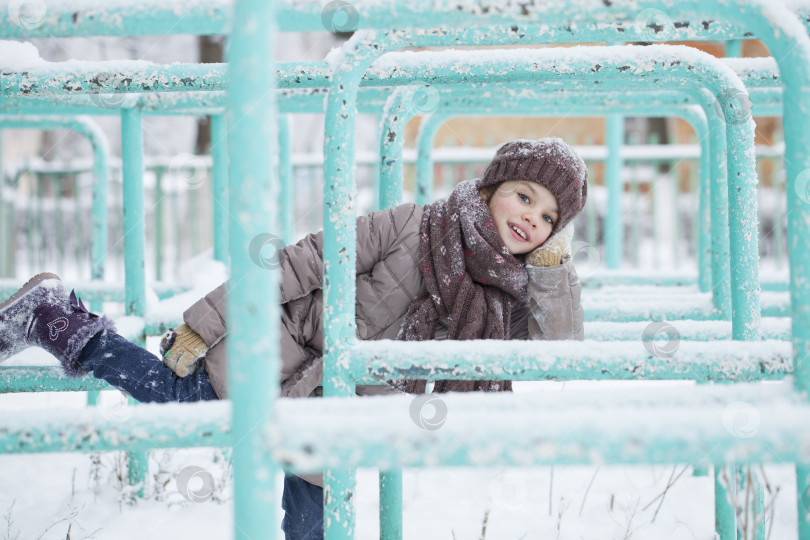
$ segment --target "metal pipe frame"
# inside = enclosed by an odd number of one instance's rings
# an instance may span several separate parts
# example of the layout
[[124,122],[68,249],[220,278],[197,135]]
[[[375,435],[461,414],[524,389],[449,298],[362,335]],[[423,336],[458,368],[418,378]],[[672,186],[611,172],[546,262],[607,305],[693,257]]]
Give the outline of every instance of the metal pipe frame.
[[107,234],[107,213],[108,163],[109,146],[105,135],[91,119],[82,117],[72,118],[50,117],[31,117],[0,116],[0,129],[68,129],[85,136],[91,146],[94,158],[93,167],[94,179],[92,201],[92,227],[90,253],[91,281],[103,281],[106,258]]

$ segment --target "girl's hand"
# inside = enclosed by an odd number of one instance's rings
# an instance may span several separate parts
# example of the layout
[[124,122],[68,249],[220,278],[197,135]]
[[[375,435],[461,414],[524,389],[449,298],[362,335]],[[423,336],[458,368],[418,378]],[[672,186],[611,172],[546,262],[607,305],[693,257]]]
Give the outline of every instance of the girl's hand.
[[573,223],[570,223],[553,236],[548,239],[544,244],[533,251],[526,258],[526,263],[531,266],[539,267],[556,266],[561,264],[564,257],[570,253],[570,246],[574,231]]
[[206,355],[208,348],[201,337],[187,325],[183,324],[175,329],[170,329],[162,336],[160,344],[160,351],[163,363],[177,374],[181,378],[191,374],[196,370],[199,360]]

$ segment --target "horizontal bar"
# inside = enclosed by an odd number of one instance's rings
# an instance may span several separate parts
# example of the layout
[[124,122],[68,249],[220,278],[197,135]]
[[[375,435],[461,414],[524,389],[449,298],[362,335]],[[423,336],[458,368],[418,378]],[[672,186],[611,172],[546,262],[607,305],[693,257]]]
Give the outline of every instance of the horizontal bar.
[[[109,97],[121,93],[208,91],[222,91],[228,88],[227,65],[222,63],[202,64],[158,64],[142,61],[90,61],[85,62],[47,63],[42,66],[35,65],[25,70],[4,70],[0,90],[1,96],[51,96],[89,94],[95,95],[95,101],[112,108],[138,106],[136,97],[119,98],[117,104]],[[371,65],[360,84],[365,87],[397,86],[419,81],[434,84],[451,84],[464,80],[479,83],[494,80],[515,69],[515,64],[525,69],[527,60],[535,63],[530,72],[556,72],[564,80],[568,71],[558,66],[573,62],[592,63],[592,79],[605,82],[599,73],[602,69],[634,72],[633,61],[627,59],[626,65],[610,66],[606,56],[617,49],[609,47],[589,47],[593,50],[587,58],[581,52],[570,53],[573,49],[515,49],[478,51],[473,61],[458,57],[454,51],[435,51],[415,53],[387,53]],[[323,98],[320,89],[327,88],[331,81],[331,69],[326,62],[288,62],[277,65],[277,88],[282,89],[319,89],[318,96]],[[776,62],[766,58],[752,68],[738,62],[718,61],[732,69],[737,68],[744,83],[750,83],[758,88],[781,88]],[[665,71],[664,56],[659,58],[658,70]],[[181,107],[185,100],[178,100],[176,104]],[[486,73],[481,70],[481,65],[487,65]],[[645,60],[641,58],[635,61],[642,65]],[[564,54],[573,54],[568,60]],[[644,72],[652,66],[644,66]],[[165,105],[152,104],[161,108]]]
[[[124,290],[121,285],[108,282],[95,282],[91,281],[75,282],[68,281],[63,284],[66,290],[75,289],[77,296],[87,303],[97,301],[124,302]],[[158,282],[148,285],[162,300],[190,290],[187,286],[165,282]],[[7,299],[23,285],[24,281],[13,279],[0,279],[0,299]]]
[[[278,3],[277,16],[279,30],[300,32],[321,31],[354,31],[359,29],[428,28],[440,26],[504,25],[507,30],[510,26],[537,23],[546,25],[547,41],[562,42],[597,42],[671,40],[738,39],[755,37],[743,28],[731,26],[716,17],[707,17],[673,5],[663,14],[668,23],[659,29],[636,22],[639,14],[643,14],[644,5],[633,4],[635,9],[626,8],[620,3],[606,3],[601,1],[578,2],[572,6],[498,1],[493,0],[468,4],[455,2],[413,1],[407,3],[358,0],[339,5],[342,17],[330,22],[331,14],[320,0],[287,0]],[[195,2],[180,9],[174,4],[151,0],[130,4],[109,5],[102,0],[85,0],[68,4],[52,3],[40,14],[20,14],[21,8],[8,1],[0,3],[0,9],[10,14],[1,20],[0,35],[4,38],[66,37],[115,35],[132,36],[173,34],[218,35],[229,33],[232,1],[208,0]],[[605,23],[596,24],[582,20],[584,12]],[[538,32],[526,32],[527,40]],[[579,20],[579,24],[570,24],[570,20]]]
[[70,391],[88,391],[115,390],[109,384],[102,380],[89,377],[78,379],[65,376],[62,368],[57,366],[16,366],[0,365],[0,394],[7,393],[31,392]]
[[[695,286],[697,282],[697,274],[690,274],[646,273],[626,271],[608,272],[585,276],[580,276],[580,283],[585,288],[595,289],[613,286],[665,286],[669,287],[676,286]],[[772,291],[783,292],[788,290],[787,276],[783,279],[762,279],[760,285],[763,291]]]
[[210,402],[189,404],[141,404],[108,415],[95,408],[69,410],[26,411],[25,415],[4,415],[0,421],[0,453],[65,452],[92,452],[117,450],[146,451],[164,448],[195,447],[226,447],[231,445],[231,401]]
[[[357,342],[351,353],[351,374],[359,384],[384,384],[388,381],[404,379],[449,380],[682,380],[707,381],[749,381],[781,379],[792,372],[791,342],[773,340],[754,342],[730,341],[690,342],[651,331],[651,337],[666,338],[645,343],[641,341],[643,334],[636,336],[636,342],[568,341],[472,341],[406,342],[386,340]],[[672,323],[677,330],[678,321]]]
[[327,467],[379,467],[492,466],[499,465],[522,466],[600,464],[685,463],[700,465],[731,463],[790,463],[810,461],[810,406],[789,382],[749,385],[698,385],[694,387],[622,389],[488,394],[481,393],[375,397],[358,399],[280,400],[276,409],[278,423],[269,429],[268,450],[282,463],[296,472],[314,472]]
[[[652,324],[649,320],[632,322],[590,321],[584,323],[584,334],[586,339],[598,341],[611,341],[615,340],[630,341],[637,341],[647,332],[649,332]],[[731,321],[680,320],[666,321],[677,333],[681,341],[704,341],[727,340],[732,339]],[[763,317],[761,321],[761,334],[763,339],[772,340],[791,341],[791,319],[787,317]]]
[[[629,286],[625,287],[616,286],[608,288],[592,290],[581,297],[586,321],[653,321],[686,319],[707,320],[719,320],[722,316],[711,306],[711,294],[686,290],[678,291],[676,287],[669,291],[661,291],[662,287]],[[790,298],[788,293],[783,291],[768,291],[760,293],[760,314],[765,317],[783,317],[790,316]]]

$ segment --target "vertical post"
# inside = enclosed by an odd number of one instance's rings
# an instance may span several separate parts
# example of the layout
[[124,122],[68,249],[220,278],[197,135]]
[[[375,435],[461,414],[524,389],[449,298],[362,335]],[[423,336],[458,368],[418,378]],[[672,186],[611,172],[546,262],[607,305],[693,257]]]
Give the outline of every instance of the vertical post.
[[735,39],[733,40],[729,40],[725,42],[725,56],[731,58],[738,58],[743,56],[743,46],[744,40]]
[[379,479],[380,501],[380,540],[401,540],[402,536],[402,470],[392,470],[390,471],[380,471]]
[[165,167],[159,166],[154,167],[155,181],[155,218],[155,280],[159,282],[162,278],[164,235],[163,202],[163,190],[162,181]]
[[291,154],[291,144],[290,121],[289,115],[279,115],[278,120],[278,137],[279,141],[278,160],[279,180],[281,188],[280,202],[281,224],[281,238],[286,245],[293,242],[293,229],[295,214],[295,208],[293,188],[293,174]]
[[388,209],[401,203],[403,188],[403,162],[404,128],[408,121],[413,117],[414,109],[407,106],[408,101],[413,101],[417,86],[408,86],[397,88],[388,99],[385,106],[381,122],[380,145],[380,164],[378,209]]
[[606,143],[608,153],[605,168],[605,181],[608,193],[608,207],[606,215],[605,226],[606,265],[608,269],[618,269],[621,265],[623,253],[623,244],[624,222],[621,204],[624,188],[621,176],[622,166],[623,165],[620,153],[624,140],[624,117],[619,115],[609,115],[606,119]]
[[5,277],[13,277],[14,273],[14,268],[15,252],[13,210],[13,199],[7,202],[6,199],[6,179],[3,173],[2,160],[2,141],[3,131],[0,130],[0,228],[3,232],[0,232],[0,278]]
[[695,221],[698,237],[698,284],[701,292],[709,292],[712,287],[711,260],[711,192],[710,159],[711,147],[708,132],[698,133],[701,151],[699,169],[698,195],[699,201],[698,208],[698,217]]
[[[722,465],[715,465],[714,472],[715,530],[718,535],[720,540],[737,540],[736,523],[736,514],[727,490],[721,480]],[[733,476],[729,480],[729,489],[735,489],[735,467],[727,467],[728,472]]]
[[421,122],[418,137],[418,150],[416,172],[416,204],[422,205],[430,203],[433,197],[434,169],[433,170],[434,162],[432,158],[432,152],[436,135],[440,126],[446,121],[447,117],[435,113],[431,115],[423,118]]
[[[109,176],[107,147],[94,137],[90,137],[89,141],[93,144],[94,160],[94,181],[92,193],[92,213],[91,254],[91,279],[102,281],[104,277],[106,261],[109,208],[107,203]],[[100,310],[100,304],[97,308],[93,307]]]
[[227,216],[228,200],[228,136],[225,118],[223,114],[215,114],[210,116],[211,133],[212,175],[213,222],[214,259],[224,263],[228,262],[228,220]]
[[724,320],[731,320],[730,246],[729,235],[727,174],[727,157],[728,147],[726,137],[724,119],[717,114],[714,97],[706,91],[701,93],[703,110],[708,120],[711,155],[709,166],[710,182],[711,237],[712,297],[714,309],[718,311]]
[[264,235],[277,229],[278,187],[273,158],[276,147],[276,133],[274,75],[275,3],[263,0],[237,0],[234,5],[232,30],[227,49],[230,85],[226,113],[228,127],[229,177],[233,183],[229,192],[229,251],[231,266],[231,278],[227,301],[229,320],[239,323],[230,325],[227,349],[229,363],[227,372],[229,395],[233,405],[234,521],[234,537],[238,540],[273,539],[277,537],[276,518],[277,497],[274,488],[278,466],[270,459],[263,425],[269,422],[279,387],[279,342],[278,325],[266,321],[279,321],[277,264],[268,263],[261,255]]
[[796,464],[797,491],[797,504],[798,524],[799,540],[807,540],[810,536],[810,467],[806,464]]
[[143,155],[142,112],[137,109],[121,109],[122,150],[123,198],[123,213],[125,277],[125,314],[143,317],[145,310],[145,239],[143,185]]
[[[143,318],[145,311],[145,234],[143,188],[143,151],[142,114],[139,109],[121,109],[121,118],[123,191],[125,284],[125,314]],[[137,452],[128,452],[129,460],[129,485],[140,485],[137,496],[143,496],[143,485],[148,472],[148,454],[142,451]],[[142,335],[136,342],[143,346],[146,338]]]

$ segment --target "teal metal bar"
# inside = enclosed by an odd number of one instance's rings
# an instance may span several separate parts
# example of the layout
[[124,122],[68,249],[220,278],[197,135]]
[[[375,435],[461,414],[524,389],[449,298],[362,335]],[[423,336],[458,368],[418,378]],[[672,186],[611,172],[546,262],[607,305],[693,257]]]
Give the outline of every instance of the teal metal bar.
[[228,259],[228,225],[229,221],[227,217],[228,199],[228,146],[227,141],[228,137],[225,116],[221,114],[210,115],[211,129],[211,152],[213,160],[212,171],[213,230],[214,246],[213,251],[215,260],[227,263]]
[[[518,342],[501,344],[497,352],[484,349],[476,342],[419,343],[383,342],[375,343],[361,342],[352,350],[352,375],[359,384],[382,384],[386,381],[404,379],[451,380],[564,380],[585,378],[595,380],[644,380],[747,381],[781,379],[791,372],[789,343],[775,340],[754,342],[720,341],[712,343],[689,341],[662,344],[662,353],[650,354],[642,341],[632,346],[627,341],[597,342],[588,340],[583,342],[548,342],[541,353],[526,350]],[[666,345],[674,345],[672,352]]]
[[380,516],[380,540],[401,540],[403,528],[402,519],[402,470],[389,470],[380,472],[379,480],[380,502],[379,506]]
[[433,200],[434,168],[434,164],[432,158],[432,152],[436,135],[440,127],[449,117],[439,112],[434,113],[424,118],[420,124],[417,143],[418,154],[416,172],[416,203],[420,205],[429,204]]
[[123,197],[124,226],[125,296],[125,314],[141,317],[145,314],[145,237],[143,187],[143,150],[142,117],[140,111],[131,109],[121,109],[121,116]]
[[164,194],[162,181],[165,170],[162,166],[154,169],[155,179],[155,202],[154,206],[155,224],[155,280],[160,281],[163,276],[163,257],[164,235],[163,202]]
[[[637,390],[630,394],[621,389],[600,392],[568,391],[551,395],[505,395],[483,400],[479,396],[445,395],[441,398],[450,414],[440,430],[421,430],[406,413],[413,396],[391,396],[381,400],[329,399],[321,403],[309,403],[314,400],[283,400],[278,404],[279,423],[271,441],[275,458],[290,464],[291,470],[302,473],[333,467],[410,467],[515,465],[520,466],[625,463],[690,463],[699,465],[728,462],[730,455],[739,463],[807,462],[810,451],[810,407],[799,393],[792,391],[790,381],[771,385],[701,385],[691,388]],[[726,427],[729,421],[728,404],[740,401],[750,404],[760,415],[760,429],[749,437],[741,437]],[[346,418],[363,418],[363,423],[340,421]]]
[[176,34],[208,35],[225,33],[231,19],[230,2],[214,1],[196,3],[179,9],[175,6],[152,0],[130,4],[111,5],[105,2],[84,2],[77,4],[63,4],[50,2],[40,15],[23,13],[24,5],[10,0],[0,4],[6,17],[0,20],[0,35],[6,38],[28,39],[36,37],[113,36],[130,36]]
[[[143,171],[143,149],[142,116],[139,111],[131,109],[121,109],[121,118],[123,209],[125,281],[125,314],[141,317],[145,314],[145,241]],[[148,474],[148,456],[147,452],[131,450],[128,454],[129,467],[128,476],[130,485],[139,485],[138,494],[142,497],[145,480]],[[145,336],[141,335],[134,341],[141,346],[145,346]]]
[[[414,107],[414,98],[418,92],[423,91],[424,86],[411,84],[396,89],[387,102],[383,113],[380,132],[380,157],[379,198],[376,209],[388,209],[401,203],[403,187],[403,160],[404,128],[417,112]],[[438,101],[438,91],[434,91]]]
[[286,244],[291,244],[294,240],[293,235],[294,231],[295,207],[293,177],[290,119],[288,115],[278,116],[278,127],[279,145],[278,156],[279,180],[281,188],[280,200],[281,220],[281,239]]
[[605,137],[608,150],[608,155],[605,166],[605,181],[608,193],[608,205],[607,214],[608,218],[605,224],[605,243],[606,265],[608,269],[616,269],[620,268],[623,256],[624,218],[621,206],[624,184],[621,176],[623,165],[620,150],[624,141],[624,117],[617,115],[607,115],[606,120],[606,128]]
[[733,40],[729,40],[725,42],[725,53],[726,57],[743,57],[743,45],[744,41],[740,39],[735,39]]
[[29,116],[25,117],[9,116],[0,116],[0,128],[5,129],[27,129],[31,128],[46,129],[70,129],[86,137],[91,146],[93,154],[93,171],[94,177],[92,201],[92,226],[90,252],[91,279],[101,281],[104,277],[107,237],[107,199],[108,177],[108,159],[109,151],[106,136],[102,130],[89,118],[63,118],[51,116]]
[[[375,56],[370,47],[352,47],[346,54],[345,69],[337,70],[326,99],[324,155],[324,233],[323,238],[324,276],[323,281],[324,311],[323,392],[325,396],[348,397],[355,394],[355,382],[349,372],[349,352],[355,341],[355,295],[356,231],[354,197],[354,129],[357,95],[362,75]],[[324,471],[324,535],[329,540],[348,540],[354,537],[355,520],[354,499],[355,480],[353,471],[343,466]]]
[[797,510],[799,538],[804,539],[810,537],[810,467],[807,466],[807,460],[796,464],[797,494]]
[[255,239],[268,232],[278,230],[278,179],[273,158],[277,150],[276,115],[273,69],[276,24],[274,3],[261,0],[236,0],[233,15],[234,27],[226,48],[232,81],[226,112],[228,131],[229,173],[229,247],[231,275],[227,304],[229,319],[240,323],[229,327],[227,350],[229,361],[227,377],[230,399],[233,403],[234,535],[237,540],[277,539],[276,513],[279,502],[274,487],[279,466],[266,452],[266,435],[271,428],[279,389],[279,326],[267,322],[280,320],[278,301],[278,269],[265,263]]
[[712,287],[712,257],[711,234],[712,229],[711,212],[711,184],[712,180],[711,169],[712,149],[707,116],[701,109],[699,118],[694,118],[691,123],[701,147],[699,170],[699,180],[697,188],[699,205],[697,219],[693,220],[694,225],[697,230],[697,254],[699,274],[698,279],[699,288],[701,292],[709,292]]
[[56,366],[45,367],[19,366],[10,366],[0,365],[0,394],[9,393],[51,391],[97,391],[114,389],[104,381],[92,378],[73,379],[65,376],[63,370]]
[[[162,448],[199,447],[225,447],[233,444],[231,425],[231,403],[224,401],[204,404],[143,404],[133,408],[126,422],[113,418],[106,418],[94,408],[70,410],[27,411],[24,422],[18,418],[11,422],[4,422],[4,428],[0,433],[0,453],[11,454],[38,452],[69,452],[126,451],[145,452]],[[200,413],[179,426],[177,420],[178,416],[188,414],[189,407],[195,407]]]
[[731,489],[735,489],[736,485],[733,479],[733,473],[735,468],[732,466],[724,467],[720,465],[715,465],[714,470],[714,496],[715,518],[715,530],[718,535],[720,540],[737,540],[736,510],[732,503],[732,499],[722,479],[722,470],[724,469],[726,474],[731,474],[731,478],[728,479]]

